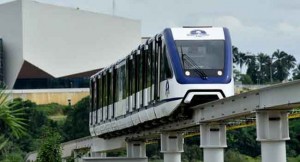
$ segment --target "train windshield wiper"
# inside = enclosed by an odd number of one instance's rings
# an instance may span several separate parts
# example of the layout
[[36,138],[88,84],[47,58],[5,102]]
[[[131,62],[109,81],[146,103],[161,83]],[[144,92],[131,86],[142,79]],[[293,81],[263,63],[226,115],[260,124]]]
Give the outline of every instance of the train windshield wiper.
[[205,72],[201,69],[199,67],[188,55],[182,53],[182,58],[184,65],[184,67],[191,68],[189,69],[194,69],[197,74],[202,78],[200,79],[207,80],[207,76]]
[[182,59],[183,67],[186,68],[186,67],[189,68],[193,69],[197,72],[196,73],[202,78],[200,79],[207,80],[207,76],[205,72],[201,69],[199,67],[193,60],[193,59],[188,56],[188,55],[183,53],[183,50],[181,45],[181,49]]

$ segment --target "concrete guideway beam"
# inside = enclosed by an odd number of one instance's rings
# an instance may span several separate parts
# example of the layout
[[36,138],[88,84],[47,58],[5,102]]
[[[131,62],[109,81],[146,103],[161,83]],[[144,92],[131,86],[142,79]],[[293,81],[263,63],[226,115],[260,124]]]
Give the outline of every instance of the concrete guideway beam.
[[257,111],[256,115],[257,135],[257,141],[261,141],[261,150],[262,162],[285,162],[287,161],[286,154],[286,140],[289,140],[289,133],[288,116],[288,112],[285,110],[263,110],[261,111]]
[[226,137],[226,125],[218,124],[209,124],[205,123],[200,125],[201,138],[200,143],[201,141],[200,147],[203,148],[204,158],[204,162],[224,162],[224,148],[228,147],[227,146]]
[[161,134],[161,153],[165,154],[164,155],[164,162],[181,162],[181,154],[183,151],[183,145],[184,141],[183,134],[180,132],[165,132]]

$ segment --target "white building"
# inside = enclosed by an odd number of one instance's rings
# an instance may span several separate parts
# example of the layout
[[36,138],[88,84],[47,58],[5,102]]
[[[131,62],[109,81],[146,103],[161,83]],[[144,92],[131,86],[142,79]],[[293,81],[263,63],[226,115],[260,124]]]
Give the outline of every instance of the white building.
[[141,42],[140,28],[141,26],[139,21],[122,18],[70,8],[60,7],[28,0],[19,0],[6,3],[0,5],[0,37],[3,41],[4,53],[4,81],[11,89],[17,79],[31,81],[31,79],[63,78],[80,74],[107,66],[126,55]]

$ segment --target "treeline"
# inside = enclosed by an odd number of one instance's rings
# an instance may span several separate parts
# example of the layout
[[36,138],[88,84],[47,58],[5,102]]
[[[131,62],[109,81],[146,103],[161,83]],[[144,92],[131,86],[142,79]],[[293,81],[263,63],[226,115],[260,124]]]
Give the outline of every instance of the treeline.
[[[5,141],[0,139],[0,146],[3,145],[0,149],[0,162],[18,162],[25,161],[26,154],[33,151],[37,151],[43,153],[47,153],[48,157],[52,157],[50,150],[52,146],[58,147],[60,143],[82,137],[89,136],[88,117],[89,98],[86,97],[72,107],[55,104],[42,105],[38,105],[28,100],[24,101],[20,99],[16,99],[11,102],[11,104],[15,105],[11,111],[22,110],[20,114],[18,114],[18,118],[22,118],[24,122],[25,133],[21,135],[17,138],[13,136],[12,129],[0,119],[0,135],[6,139]],[[38,161],[57,162],[53,156],[50,161],[46,159],[42,159]],[[61,119],[55,119],[54,116],[66,116]],[[0,116],[5,114],[0,111]]]
[[[273,54],[269,55],[264,53],[260,53],[256,55],[252,53],[241,52],[237,47],[233,46],[233,61],[235,65],[234,70],[234,75],[235,81],[239,81],[245,84],[270,84],[275,83],[282,82],[289,79],[300,79],[300,64],[297,65],[297,60],[293,55],[289,54],[284,51],[278,50],[274,51]],[[243,72],[247,72],[244,75]],[[242,68],[246,67],[246,69]]]

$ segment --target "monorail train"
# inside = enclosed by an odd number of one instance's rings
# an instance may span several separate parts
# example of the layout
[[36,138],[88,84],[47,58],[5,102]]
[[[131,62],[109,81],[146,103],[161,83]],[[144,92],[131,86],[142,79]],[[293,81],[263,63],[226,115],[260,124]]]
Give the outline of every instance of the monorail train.
[[162,122],[170,122],[188,117],[189,107],[199,104],[219,99],[230,96],[234,94],[234,89],[232,71],[232,52],[231,41],[228,29],[220,27],[184,27],[180,28],[167,28],[161,33],[152,38],[148,39],[145,43],[140,45],[125,58],[103,69],[91,77],[90,82],[91,103],[90,118],[90,132],[92,136],[97,136],[105,138],[151,128]]

